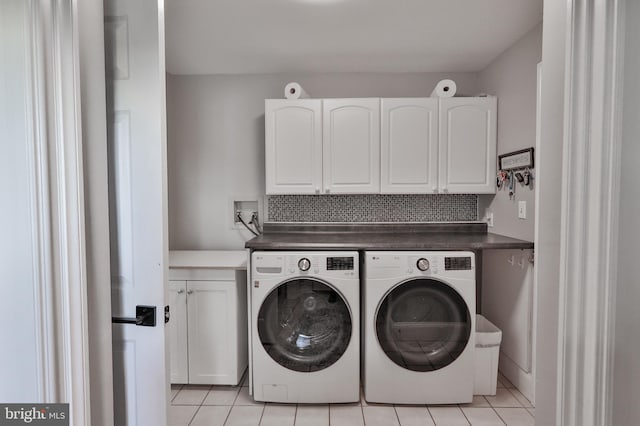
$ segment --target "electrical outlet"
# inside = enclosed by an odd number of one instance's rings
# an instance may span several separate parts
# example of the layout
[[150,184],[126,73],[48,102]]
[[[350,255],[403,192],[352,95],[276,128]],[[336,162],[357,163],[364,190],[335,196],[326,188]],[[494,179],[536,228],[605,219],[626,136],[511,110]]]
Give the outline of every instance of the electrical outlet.
[[492,212],[488,213],[487,212],[486,218],[487,226],[489,227],[493,227],[494,225],[494,216]]
[[526,219],[526,201],[519,201],[518,204],[518,218],[521,219]]

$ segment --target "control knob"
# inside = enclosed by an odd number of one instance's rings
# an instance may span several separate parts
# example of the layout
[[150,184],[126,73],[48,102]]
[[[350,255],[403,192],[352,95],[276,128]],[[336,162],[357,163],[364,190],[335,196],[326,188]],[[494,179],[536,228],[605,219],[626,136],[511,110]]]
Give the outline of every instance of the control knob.
[[299,259],[298,266],[301,271],[308,271],[310,268],[311,264],[310,260],[306,258]]
[[429,261],[428,260],[424,258],[419,258],[416,264],[417,268],[421,271],[426,271],[429,269],[430,265]]

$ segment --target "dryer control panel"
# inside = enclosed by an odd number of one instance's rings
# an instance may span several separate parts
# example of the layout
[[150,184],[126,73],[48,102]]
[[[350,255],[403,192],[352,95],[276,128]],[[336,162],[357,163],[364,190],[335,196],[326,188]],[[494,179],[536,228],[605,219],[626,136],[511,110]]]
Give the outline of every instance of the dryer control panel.
[[445,270],[472,270],[472,262],[470,256],[446,256],[444,259]]
[[418,276],[445,276],[465,278],[470,277],[475,277],[475,258],[473,252],[366,252],[365,261],[369,274],[368,278],[380,278],[396,276],[407,274]]

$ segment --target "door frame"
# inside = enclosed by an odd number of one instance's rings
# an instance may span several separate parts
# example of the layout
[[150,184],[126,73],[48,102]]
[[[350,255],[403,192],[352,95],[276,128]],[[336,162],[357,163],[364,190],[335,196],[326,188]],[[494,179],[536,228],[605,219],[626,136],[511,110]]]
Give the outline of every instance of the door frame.
[[623,16],[624,0],[599,1],[595,0],[573,0],[568,15],[565,92],[566,96],[563,153],[563,168],[561,210],[558,343],[558,405],[556,425],[587,425],[612,424],[612,411],[616,273],[617,262],[620,173],[623,49],[624,33]]
[[621,99],[622,95],[623,0],[602,1],[594,0],[544,0],[541,138],[537,178],[540,191],[536,252],[536,267],[538,272],[536,326],[536,423],[543,425],[594,425],[611,423],[616,277],[615,271],[618,228]]
[[90,424],[89,355],[88,329],[87,274],[83,157],[77,16],[76,0],[28,0],[27,17],[25,24],[29,46],[27,57],[27,117],[32,209],[32,238],[35,249],[32,273],[35,278],[36,335],[38,356],[37,372],[40,402],[68,402],[72,424]]

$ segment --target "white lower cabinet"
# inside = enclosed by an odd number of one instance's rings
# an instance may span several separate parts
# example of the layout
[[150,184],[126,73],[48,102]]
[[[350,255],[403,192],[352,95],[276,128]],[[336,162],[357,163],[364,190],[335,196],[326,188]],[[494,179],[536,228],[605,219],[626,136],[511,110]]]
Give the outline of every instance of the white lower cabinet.
[[234,385],[238,384],[247,365],[246,271],[193,269],[171,269],[170,273],[169,294],[171,318],[168,325],[171,383]]
[[188,369],[187,330],[187,316],[186,281],[170,281],[169,286],[170,321],[168,323],[168,332],[170,360],[170,379],[171,383],[183,384],[189,382]]

